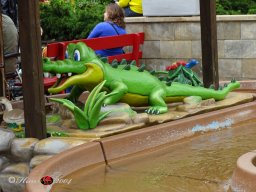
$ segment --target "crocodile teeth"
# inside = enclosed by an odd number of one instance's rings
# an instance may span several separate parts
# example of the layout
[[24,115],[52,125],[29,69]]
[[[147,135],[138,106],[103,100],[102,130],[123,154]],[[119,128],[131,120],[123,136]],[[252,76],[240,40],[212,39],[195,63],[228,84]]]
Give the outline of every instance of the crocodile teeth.
[[60,78],[61,76],[61,74],[56,74],[57,78]]
[[51,75],[47,72],[45,72],[44,75],[45,78],[47,78]]
[[72,76],[72,73],[69,72],[68,75],[69,77]]

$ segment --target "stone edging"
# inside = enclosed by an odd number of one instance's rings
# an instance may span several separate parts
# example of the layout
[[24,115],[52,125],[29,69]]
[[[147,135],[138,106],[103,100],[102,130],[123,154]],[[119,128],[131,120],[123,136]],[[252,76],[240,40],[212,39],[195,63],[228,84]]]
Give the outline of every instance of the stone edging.
[[11,130],[0,128],[0,177],[0,191],[7,192],[23,192],[28,175],[31,170],[42,162],[48,159],[54,155],[59,153],[70,148],[89,142],[91,140],[86,139],[74,138],[57,138],[52,137],[41,140],[34,138],[15,138],[15,134]]
[[[176,17],[148,17],[144,16],[142,17],[133,17],[125,18],[126,23],[139,23],[144,22],[142,23],[159,22],[198,22],[200,21],[200,17],[198,16]],[[256,19],[256,15],[217,15],[217,21],[255,21]]]

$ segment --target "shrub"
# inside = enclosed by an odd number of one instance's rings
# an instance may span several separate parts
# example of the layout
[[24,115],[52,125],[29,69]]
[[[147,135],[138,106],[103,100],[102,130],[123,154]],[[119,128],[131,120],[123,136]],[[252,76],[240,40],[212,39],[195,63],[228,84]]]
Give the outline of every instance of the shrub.
[[252,14],[256,13],[256,0],[216,0],[216,13],[220,15],[231,14],[229,15],[240,14]]
[[86,38],[91,30],[95,25],[103,20],[103,15],[106,4],[110,3],[110,0],[51,0],[50,3],[40,3],[40,11],[41,25],[44,31],[42,39],[47,40],[54,39],[58,41],[62,41],[69,40]]

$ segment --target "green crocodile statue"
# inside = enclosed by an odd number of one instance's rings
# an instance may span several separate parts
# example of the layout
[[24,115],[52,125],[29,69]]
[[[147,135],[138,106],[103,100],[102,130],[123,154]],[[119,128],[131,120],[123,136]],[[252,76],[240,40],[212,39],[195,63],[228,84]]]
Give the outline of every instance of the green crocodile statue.
[[200,87],[196,87],[189,85],[176,82],[168,82],[160,80],[149,72],[145,70],[145,64],[138,68],[134,62],[128,63],[124,60],[122,62],[118,63],[114,61],[110,64],[100,59],[91,48],[87,47],[85,43],[81,42],[75,44],[69,44],[67,47],[65,60],[52,61],[48,58],[44,58],[43,63],[43,71],[57,74],[57,77],[67,77],[66,82],[58,84],[48,89],[49,93],[58,93],[72,86],[73,86],[70,95],[68,99],[75,103],[84,90],[91,91],[96,86],[105,80],[104,89],[112,94],[104,100],[103,105],[107,105],[114,104],[118,102],[124,102],[132,106],[144,106],[148,105],[150,107],[145,111],[149,114],[160,114],[168,112],[167,102],[180,101],[185,97],[190,96],[199,96],[203,99],[213,98],[216,100],[223,100],[230,91],[240,87],[240,82],[232,81],[221,90],[217,90]]

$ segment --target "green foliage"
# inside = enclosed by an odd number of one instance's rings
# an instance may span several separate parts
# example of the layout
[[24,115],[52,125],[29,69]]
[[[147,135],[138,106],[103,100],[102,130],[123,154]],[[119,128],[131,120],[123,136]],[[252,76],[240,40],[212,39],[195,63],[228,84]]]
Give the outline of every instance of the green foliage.
[[52,114],[50,115],[46,115],[46,120],[47,124],[54,124],[55,122],[55,124],[60,122],[61,120],[61,119],[60,115],[56,114]]
[[18,138],[25,138],[25,132],[23,131],[19,131],[21,132],[14,132],[14,133],[17,139]]
[[219,15],[223,15],[230,14],[228,15],[241,14],[255,14],[256,12],[256,0],[216,0],[216,13]]
[[51,0],[50,3],[40,3],[40,11],[41,25],[44,31],[42,39],[45,40],[55,39],[58,41],[62,41],[69,40],[86,38],[95,25],[103,20],[103,15],[106,4],[110,3],[110,0]]
[[96,127],[100,121],[106,117],[110,112],[105,112],[101,113],[100,111],[104,100],[105,99],[111,94],[106,95],[106,92],[100,92],[106,81],[103,81],[103,82],[96,86],[91,92],[85,104],[84,109],[85,110],[82,110],[73,103],[70,101],[66,99],[52,98],[50,100],[57,102],[63,105],[69,109],[73,114],[78,127],[78,128],[86,130],[87,129],[91,129]]
[[195,72],[190,69],[185,67],[181,65],[179,67],[174,70],[170,70],[168,73],[168,81],[171,82],[178,82],[184,84],[188,84],[194,86],[202,86],[203,84],[202,80],[199,77]]

